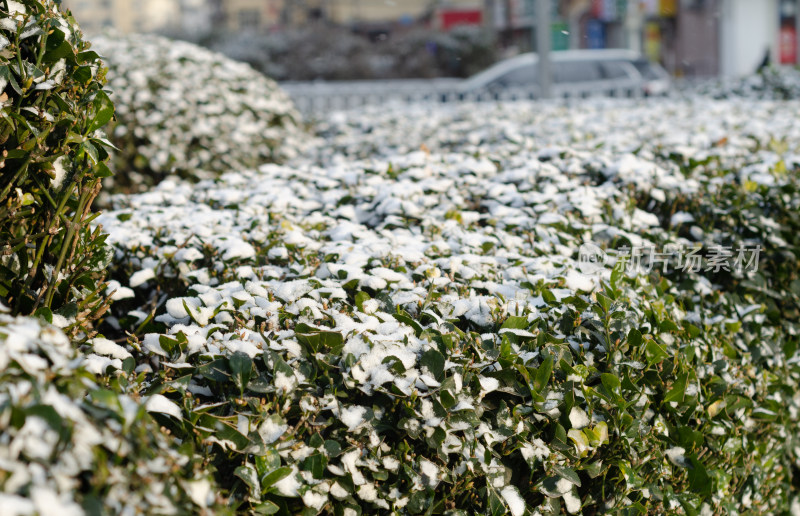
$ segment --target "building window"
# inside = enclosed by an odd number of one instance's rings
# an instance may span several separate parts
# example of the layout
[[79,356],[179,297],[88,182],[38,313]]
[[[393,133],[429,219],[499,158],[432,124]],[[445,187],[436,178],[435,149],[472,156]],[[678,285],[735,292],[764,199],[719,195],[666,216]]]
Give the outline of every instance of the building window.
[[261,14],[259,10],[255,9],[243,9],[238,12],[239,28],[244,29],[254,29],[259,27],[261,23]]

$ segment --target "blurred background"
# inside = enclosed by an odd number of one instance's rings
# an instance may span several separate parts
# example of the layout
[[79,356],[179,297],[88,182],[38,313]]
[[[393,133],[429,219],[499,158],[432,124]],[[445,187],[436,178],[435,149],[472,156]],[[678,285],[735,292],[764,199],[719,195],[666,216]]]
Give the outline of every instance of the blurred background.
[[[64,0],[63,5],[72,10],[81,27],[89,34],[112,28],[122,33],[153,32],[191,41],[247,62],[278,81],[467,77],[502,59],[526,51],[536,50],[536,0]],[[618,48],[631,49],[660,64],[676,78],[735,77],[753,73],[763,62],[792,66],[798,64],[797,0],[552,0],[550,29],[552,50]]]

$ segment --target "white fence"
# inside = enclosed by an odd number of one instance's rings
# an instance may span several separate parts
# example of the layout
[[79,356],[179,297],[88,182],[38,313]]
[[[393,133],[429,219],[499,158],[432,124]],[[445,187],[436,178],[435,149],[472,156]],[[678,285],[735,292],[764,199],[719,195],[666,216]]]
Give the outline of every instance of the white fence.
[[[290,96],[299,110],[306,115],[319,115],[332,111],[393,102],[471,102],[533,99],[538,98],[538,91],[534,89],[506,89],[494,92],[490,91],[465,92],[460,89],[462,81],[458,79],[435,79],[429,80],[298,82],[285,82],[280,85]],[[554,85],[554,96],[558,98],[623,97],[640,97],[644,94],[641,87],[629,81],[604,81],[585,84],[578,83],[560,84]]]

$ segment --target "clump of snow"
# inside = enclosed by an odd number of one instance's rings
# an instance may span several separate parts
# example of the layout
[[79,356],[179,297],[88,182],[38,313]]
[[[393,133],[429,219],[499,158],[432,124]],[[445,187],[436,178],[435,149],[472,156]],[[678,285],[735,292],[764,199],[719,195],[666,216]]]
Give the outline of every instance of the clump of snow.
[[90,340],[93,349],[97,354],[123,360],[132,356],[125,348],[107,339],[98,337]]
[[507,505],[512,516],[521,516],[525,513],[526,507],[526,503],[515,486],[507,486],[502,488],[500,492]]
[[590,420],[585,411],[583,411],[580,407],[574,406],[571,410],[569,414],[569,418],[572,428],[579,429],[584,428],[590,424]]
[[275,483],[274,486],[282,496],[293,497],[298,496],[298,490],[302,485],[298,478],[298,471],[296,466],[293,466],[292,473]]
[[156,394],[149,397],[148,398],[145,404],[146,409],[150,412],[160,413],[169,415],[177,419],[182,419],[182,411],[175,403],[164,396],[160,394]]
[[354,430],[365,421],[365,416],[367,411],[366,407],[356,406],[348,407],[341,410],[340,419],[346,425],[350,431]]
[[665,453],[669,460],[674,464],[681,467],[688,467],[688,462],[685,456],[686,450],[682,447],[673,447],[668,449],[667,449]]
[[288,426],[278,418],[267,418],[258,429],[259,436],[261,436],[265,443],[270,444],[278,440],[287,430]]

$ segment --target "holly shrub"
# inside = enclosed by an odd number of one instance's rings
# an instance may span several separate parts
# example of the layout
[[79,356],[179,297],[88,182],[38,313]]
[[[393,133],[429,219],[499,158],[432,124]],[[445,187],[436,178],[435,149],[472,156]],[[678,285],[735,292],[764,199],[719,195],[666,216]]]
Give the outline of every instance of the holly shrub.
[[92,202],[99,193],[102,178],[112,175],[106,163],[110,144],[99,130],[115,116],[113,104],[104,90],[104,72],[98,54],[90,50],[71,15],[62,13],[55,1],[23,1],[1,0],[0,8],[0,154],[0,296],[16,315],[39,313],[51,322],[55,313],[57,323],[76,334],[102,314],[107,305],[102,295],[104,272],[110,258],[100,227],[92,227]]

